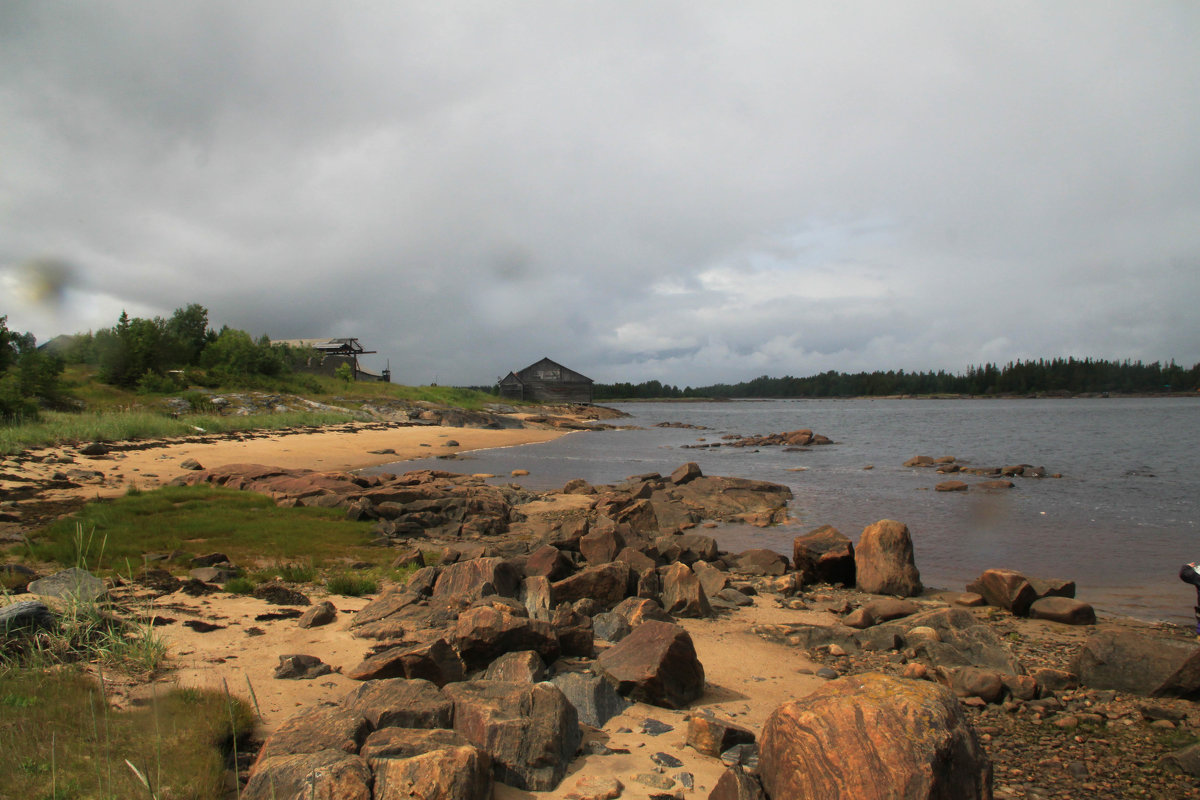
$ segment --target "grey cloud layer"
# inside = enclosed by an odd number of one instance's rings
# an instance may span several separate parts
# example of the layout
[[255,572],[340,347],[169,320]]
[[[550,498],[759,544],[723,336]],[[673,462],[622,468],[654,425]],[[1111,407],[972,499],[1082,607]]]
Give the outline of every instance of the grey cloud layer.
[[188,302],[203,302],[220,322],[275,336],[356,334],[389,357],[399,380],[481,383],[547,354],[602,381],[658,379],[681,384],[826,370],[959,368],[984,360],[1062,354],[1200,361],[1200,328],[1190,307],[1200,288],[1200,12],[1186,3],[868,3],[486,3],[357,5],[208,3],[8,4],[0,12],[0,270],[10,292],[20,263],[44,255],[73,263],[80,285],[59,315],[14,301],[3,303],[12,326],[48,334],[111,324],[120,308],[162,314]]

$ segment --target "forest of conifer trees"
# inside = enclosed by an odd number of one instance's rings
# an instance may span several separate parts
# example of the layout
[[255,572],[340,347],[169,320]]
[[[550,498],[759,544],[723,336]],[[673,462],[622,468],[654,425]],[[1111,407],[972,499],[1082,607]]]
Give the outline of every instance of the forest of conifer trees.
[[656,380],[639,383],[596,384],[596,399],[683,398],[807,398],[914,395],[1129,394],[1195,392],[1200,388],[1200,363],[1186,369],[1172,361],[1167,364],[1095,359],[1056,358],[1010,362],[1002,367],[990,363],[969,367],[964,373],[887,371],[848,373],[830,371],[803,378],[788,376],[777,378],[763,376],[741,383],[679,388]]

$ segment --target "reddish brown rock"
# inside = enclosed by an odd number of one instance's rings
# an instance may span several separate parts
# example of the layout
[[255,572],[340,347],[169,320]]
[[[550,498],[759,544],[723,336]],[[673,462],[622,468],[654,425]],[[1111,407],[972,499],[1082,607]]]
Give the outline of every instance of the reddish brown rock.
[[991,797],[992,770],[987,756],[956,697],[944,688],[928,682],[906,680],[870,673],[833,680],[807,697],[781,705],[770,715],[761,732],[759,773],[768,796],[790,800],[825,800],[829,798],[853,798],[857,800],[911,799],[980,800]]
[[454,729],[492,758],[495,779],[514,787],[534,791],[549,791],[555,789],[565,773],[567,764],[574,757],[582,738],[575,709],[557,687],[547,683],[530,684],[489,681],[466,681],[446,687],[445,692],[454,703]]
[[372,772],[366,761],[359,756],[334,749],[326,749],[315,752],[280,755],[261,758],[256,763],[246,787],[240,794],[242,800],[278,800],[315,797],[333,800],[372,800]]
[[697,656],[690,636],[684,628],[674,624],[647,619],[635,627],[629,635],[600,655],[597,661],[598,667],[617,683],[618,691],[632,700],[670,708],[682,708],[702,695],[704,688],[704,669]]
[[631,627],[637,627],[647,620],[655,620],[668,623],[673,623],[673,619],[662,607],[658,602],[652,599],[639,597],[631,597],[623,601],[613,608],[613,613],[617,614],[625,619]]
[[711,616],[712,610],[701,584],[700,580],[692,570],[682,563],[673,563],[661,571],[663,606],[668,613],[677,617],[686,617],[701,618]]
[[906,525],[894,520],[883,520],[866,527],[861,535],[855,555],[857,585],[860,591],[877,594],[888,594],[906,597],[920,595],[923,589],[919,573],[914,563],[912,541]]
[[699,579],[704,593],[712,598],[729,585],[729,575],[705,561],[695,561],[691,568]]
[[511,597],[517,596],[520,579],[512,565],[503,559],[494,557],[472,559],[443,568],[437,578],[433,591],[433,596],[459,595],[474,599],[493,594]]
[[420,601],[420,596],[400,587],[393,587],[386,590],[356,613],[350,625],[351,628],[359,628],[380,622],[399,613],[406,608]]
[[308,609],[297,621],[298,627],[307,629],[327,625],[335,621],[337,617],[337,608],[329,601],[323,601]]
[[452,723],[453,706],[431,681],[419,679],[384,679],[369,681],[352,690],[340,700],[340,705],[365,717],[373,729],[393,727],[410,728],[449,728]]
[[870,601],[864,605],[864,608],[876,622],[883,622],[909,616],[920,611],[921,606],[911,601],[897,598],[879,598]]
[[358,665],[346,673],[347,677],[356,680],[373,680],[389,678],[425,679],[438,686],[462,680],[465,669],[463,662],[459,655],[447,641],[439,638],[427,644],[395,646],[365,659]]
[[1108,689],[1148,696],[1172,696],[1193,700],[1200,699],[1200,649],[1194,641],[1121,630],[1100,630],[1088,638],[1071,666],[1082,685],[1099,689]]
[[702,754],[717,758],[730,748],[738,744],[747,744],[755,742],[755,733],[732,722],[704,712],[690,716],[687,733],[686,744]]
[[613,528],[593,531],[582,537],[579,542],[580,553],[589,564],[603,564],[613,561],[625,546],[625,539],[615,527]]
[[590,598],[606,609],[611,608],[629,595],[633,577],[633,573],[628,565],[621,562],[609,563],[586,568],[576,574],[551,584],[555,601],[572,603],[583,598]]
[[544,662],[537,652],[527,651],[508,652],[495,659],[488,667],[483,677],[487,680],[511,682],[523,682],[534,683],[546,679],[546,667]]
[[762,787],[757,778],[753,774],[746,772],[741,766],[735,765],[725,769],[709,795],[707,800],[766,800]]
[[1005,609],[1018,616],[1026,616],[1031,605],[1038,596],[1026,577],[1017,571],[1006,569],[988,569],[983,572],[980,577],[966,586],[967,591],[976,593],[982,596],[988,604]]
[[626,546],[617,555],[614,560],[628,564],[633,571],[639,574],[648,569],[654,569],[656,566],[656,562],[642,551]]
[[850,586],[855,584],[855,560],[853,543],[834,527],[825,525],[795,538],[793,544],[793,564],[803,583],[840,583]]
[[411,757],[436,750],[470,745],[468,741],[458,733],[450,729],[440,728],[421,729],[392,727],[378,730],[368,735],[358,754],[369,761],[384,758],[402,759]]
[[568,558],[557,548],[548,544],[542,546],[530,553],[525,565],[525,576],[538,576],[547,578],[551,581],[559,580],[571,573],[572,565]]
[[455,626],[454,639],[457,650],[469,668],[483,668],[498,656],[508,651],[535,650],[547,663],[553,662],[559,655],[560,647],[553,626],[549,623],[519,615],[506,606],[497,604],[471,608],[461,613]]
[[1096,623],[1096,615],[1093,607],[1089,604],[1073,598],[1054,596],[1048,596],[1034,601],[1029,608],[1029,616],[1034,619],[1043,619],[1070,625],[1088,625]]
[[335,750],[355,755],[371,730],[370,724],[361,712],[334,705],[322,705],[301,712],[282,723],[273,733],[268,736],[259,752],[253,772],[257,771],[258,764],[272,757],[305,753],[315,753],[322,750]]
[[975,667],[966,666],[947,671],[948,686],[960,697],[977,697],[988,703],[997,703],[1002,699],[1005,691],[1004,677],[999,671]]
[[678,468],[669,476],[669,481],[673,484],[678,485],[682,485],[704,476],[698,464],[694,462],[688,462]]
[[405,759],[382,758],[372,760],[371,767],[374,774],[374,800],[411,800],[416,797],[425,800],[491,800],[493,788],[491,760],[484,751],[470,745],[440,749]]
[[698,560],[713,561],[718,557],[719,551],[715,540],[711,537],[700,534],[676,534],[678,535],[662,536],[655,540],[655,546],[659,553],[668,561],[678,561],[688,565]]
[[940,492],[966,492],[969,488],[968,484],[962,481],[954,480],[938,483],[935,487],[935,491]]
[[564,604],[555,609],[551,624],[558,641],[560,652],[563,656],[589,658],[595,655],[594,640],[594,627],[592,617],[579,612]]
[[746,551],[725,559],[731,564],[731,570],[742,574],[762,576],[779,576],[785,574],[788,570],[789,563],[787,557],[768,549],[757,548]]

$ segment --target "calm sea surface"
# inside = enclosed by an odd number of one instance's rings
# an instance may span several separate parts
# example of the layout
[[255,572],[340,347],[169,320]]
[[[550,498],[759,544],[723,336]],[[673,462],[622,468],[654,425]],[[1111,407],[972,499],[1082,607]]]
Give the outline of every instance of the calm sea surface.
[[[790,555],[793,536],[829,523],[856,542],[864,526],[885,517],[906,522],[913,536],[917,565],[927,586],[958,589],[988,567],[1014,568],[1032,576],[1076,579],[1079,597],[1108,612],[1185,623],[1191,619],[1195,592],[1176,578],[1181,563],[1200,559],[1200,435],[1200,398],[1171,399],[969,400],[821,400],[614,404],[631,417],[613,422],[639,426],[641,430],[576,433],[545,444],[476,452],[461,460],[405,462],[386,468],[395,471],[428,467],[463,472],[492,472],[536,489],[556,488],[574,477],[607,484],[631,475],[656,471],[666,474],[686,461],[696,461],[706,474],[755,478],[787,484],[796,495],[789,508],[796,524],[769,529],[727,525],[716,532],[724,549],[767,547]],[[935,493],[932,487],[951,476],[901,466],[908,458],[917,455],[952,456],[976,466],[1036,465],[1062,478],[1014,479],[1017,488],[1003,493]],[[777,447],[685,449],[685,445],[719,442],[724,434],[761,435],[811,427],[837,444],[793,453]],[[708,430],[653,428],[662,421],[705,426]],[[516,467],[531,470],[524,479],[506,477]]]

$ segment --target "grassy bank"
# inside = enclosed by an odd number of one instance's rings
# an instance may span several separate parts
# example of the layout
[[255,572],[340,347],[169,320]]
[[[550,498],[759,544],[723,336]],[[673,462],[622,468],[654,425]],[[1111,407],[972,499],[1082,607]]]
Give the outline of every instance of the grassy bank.
[[255,430],[275,430],[304,426],[318,426],[342,423],[356,419],[354,414],[323,411],[278,413],[240,416],[225,416],[209,414],[193,415],[177,418],[144,409],[140,410],[69,413],[61,412],[43,412],[38,421],[0,427],[0,454],[12,454],[31,449],[83,442],[106,442],[194,435],[200,432],[221,433]]

